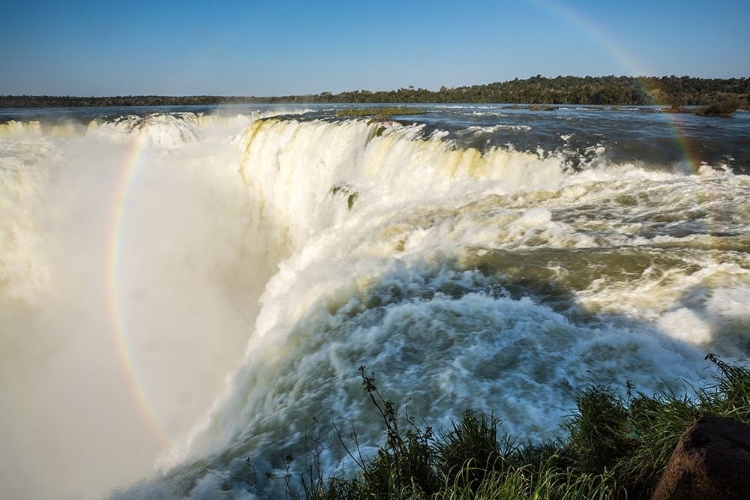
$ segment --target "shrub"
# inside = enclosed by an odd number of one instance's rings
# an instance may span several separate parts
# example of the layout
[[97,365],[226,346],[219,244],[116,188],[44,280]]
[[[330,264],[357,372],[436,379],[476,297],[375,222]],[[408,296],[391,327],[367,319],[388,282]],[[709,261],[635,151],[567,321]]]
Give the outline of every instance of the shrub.
[[696,114],[700,116],[706,116],[729,117],[740,108],[741,102],[737,99],[729,99],[714,103],[698,110]]

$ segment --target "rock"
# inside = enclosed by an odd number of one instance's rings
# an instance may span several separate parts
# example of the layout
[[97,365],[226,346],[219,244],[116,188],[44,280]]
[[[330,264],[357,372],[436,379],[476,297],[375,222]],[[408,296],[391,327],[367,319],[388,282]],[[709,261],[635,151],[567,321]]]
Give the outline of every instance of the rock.
[[746,499],[750,498],[750,426],[728,419],[708,416],[700,419],[682,435],[652,496],[652,500],[713,500]]

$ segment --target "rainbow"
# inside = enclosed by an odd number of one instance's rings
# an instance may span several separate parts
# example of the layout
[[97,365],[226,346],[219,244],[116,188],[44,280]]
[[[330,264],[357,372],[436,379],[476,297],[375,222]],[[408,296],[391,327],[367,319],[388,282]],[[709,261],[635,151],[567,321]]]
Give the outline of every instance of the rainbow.
[[107,266],[107,286],[110,294],[109,311],[113,327],[116,347],[122,372],[128,382],[128,389],[151,436],[160,447],[165,448],[172,445],[172,441],[159,423],[150,406],[144,391],[144,381],[139,377],[133,353],[128,340],[127,320],[122,310],[122,301],[120,296],[122,276],[121,266],[123,242],[125,231],[125,211],[131,186],[136,176],[143,152],[148,142],[144,134],[135,134],[122,166],[117,183],[112,212],[111,231],[108,239]]
[[[140,166],[142,154],[148,143],[146,134],[136,133],[121,169],[113,202],[111,230],[108,242],[107,275],[108,286],[110,297],[109,304],[117,350],[122,371],[129,382],[128,387],[140,414],[155,441],[162,447],[169,447],[173,442],[162,427],[149,404],[144,388],[147,384],[139,376],[134,354],[128,339],[128,326],[121,299],[123,243],[125,237],[126,215],[125,210],[130,190]],[[588,36],[614,56],[619,63],[630,73],[634,75],[644,74],[634,58],[601,29],[579,12],[559,1],[547,0],[528,0],[529,4],[534,4],[567,23]],[[685,173],[697,173],[701,165],[697,151],[684,132],[677,117],[667,113],[663,113],[665,124],[670,127],[684,157],[681,167]],[[645,80],[639,79],[644,91],[650,94],[657,89],[651,88]]]
[[[615,59],[626,72],[636,77],[641,87],[647,94],[652,95],[657,89],[641,76],[649,73],[639,65],[634,57],[617,43],[611,36],[580,12],[560,1],[550,0],[528,0],[528,2],[537,6],[562,20],[590,38],[597,44],[613,55]],[[683,153],[684,161],[681,166],[684,173],[698,173],[701,163],[695,147],[689,140],[681,124],[675,115],[668,113],[661,113],[666,125],[670,127],[677,143]]]
[[[652,96],[658,89],[649,84],[642,76],[648,73],[637,63],[635,58],[612,39],[607,33],[581,13],[560,1],[550,0],[528,0],[530,4],[534,4],[556,16],[586,35],[613,55],[618,62],[627,72],[636,77],[643,91]],[[702,164],[696,147],[685,132],[682,124],[677,115],[669,113],[660,113],[667,127],[669,127],[683,157],[683,161],[675,167],[685,174],[699,174]],[[704,200],[712,197],[712,190],[709,185],[704,185],[699,196]],[[708,214],[710,225],[714,225],[714,214]]]

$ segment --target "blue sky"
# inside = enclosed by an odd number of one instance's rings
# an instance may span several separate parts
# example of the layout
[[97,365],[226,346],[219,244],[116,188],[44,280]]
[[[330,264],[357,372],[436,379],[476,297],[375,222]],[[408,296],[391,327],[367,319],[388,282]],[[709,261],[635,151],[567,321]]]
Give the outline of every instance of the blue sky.
[[750,77],[750,3],[746,0],[683,1],[635,0],[624,2],[579,0],[353,1],[293,1],[289,0],[192,2],[188,1],[62,1],[8,0],[0,3],[0,94],[97,95],[285,95],[361,89],[384,90],[410,86],[432,89],[493,82],[539,75],[687,75],[703,77]]

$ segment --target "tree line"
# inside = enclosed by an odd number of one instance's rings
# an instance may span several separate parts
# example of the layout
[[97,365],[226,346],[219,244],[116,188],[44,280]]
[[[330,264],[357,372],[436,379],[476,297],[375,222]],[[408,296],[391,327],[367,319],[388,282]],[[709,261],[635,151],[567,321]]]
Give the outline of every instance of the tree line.
[[0,96],[0,107],[60,107],[202,105],[281,103],[498,103],[543,104],[622,105],[667,105],[676,106],[705,105],[724,100],[735,99],[747,108],[750,91],[750,78],[709,79],[684,76],[644,77],[612,76],[590,77],[559,76],[552,79],[538,75],[531,78],[452,88],[441,87],[438,91],[410,87],[387,91],[358,90],[338,93],[324,92],[317,94],[264,97],[222,96],[126,96],[104,97],[42,96]]

